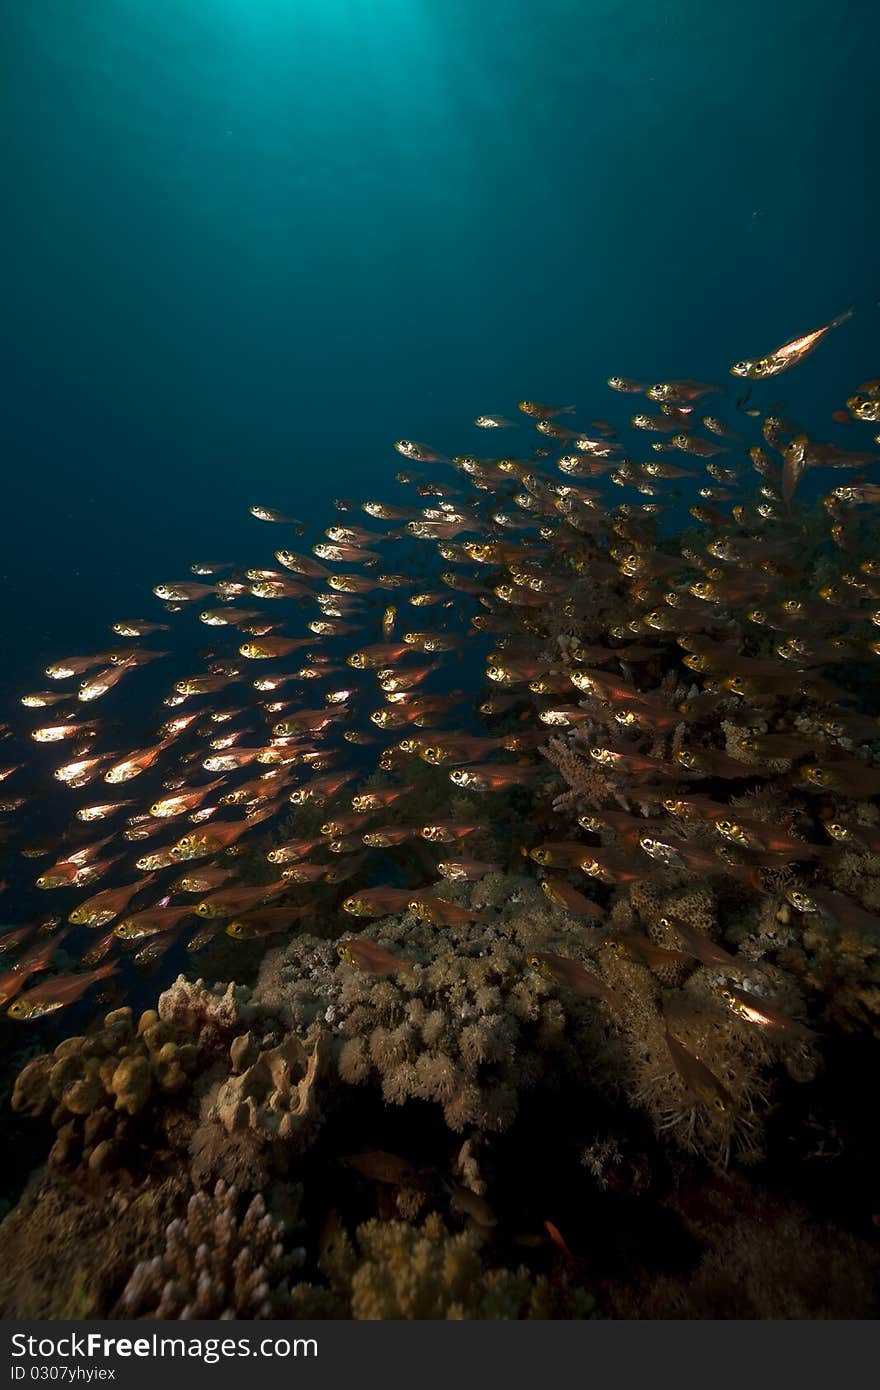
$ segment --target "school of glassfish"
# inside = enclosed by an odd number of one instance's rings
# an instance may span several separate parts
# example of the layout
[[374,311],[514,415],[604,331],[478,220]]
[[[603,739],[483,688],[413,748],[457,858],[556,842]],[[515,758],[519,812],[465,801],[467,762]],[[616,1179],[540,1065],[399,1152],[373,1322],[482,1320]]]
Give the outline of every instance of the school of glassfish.
[[[444,897],[443,883],[477,880],[499,866],[468,855],[468,838],[498,819],[499,798],[534,797],[544,826],[565,784],[547,742],[589,734],[590,808],[556,810],[559,837],[511,848],[505,867],[540,873],[543,892],[559,910],[584,920],[584,961],[536,950],[521,965],[615,1013],[620,998],[600,973],[602,949],[656,968],[697,962],[719,972],[718,1002],[750,1027],[798,1038],[807,1025],[728,979],[736,955],[685,920],[663,918],[664,945],[637,933],[602,934],[609,903],[635,881],[729,877],[748,894],[775,894],[805,920],[821,920],[870,957],[880,942],[880,922],[871,907],[832,886],[831,869],[841,852],[878,853],[880,828],[864,809],[880,794],[880,719],[863,710],[864,674],[880,651],[880,560],[858,558],[880,485],[866,480],[880,435],[850,450],[812,438],[795,423],[711,382],[676,380],[650,384],[612,375],[608,387],[649,402],[620,428],[602,418],[576,428],[574,406],[520,401],[519,416],[480,414],[473,423],[485,431],[535,428],[540,442],[516,455],[452,456],[403,438],[394,447],[415,468],[396,473],[411,502],[336,500],[342,519],[302,552],[283,544],[308,528],[286,513],[255,504],[250,512],[282,536],[270,568],[196,560],[187,579],[160,581],[152,591],[169,615],[189,610],[231,646],[209,650],[204,669],[174,680],[165,698],[167,716],[140,748],[114,748],[115,727],[93,713],[105,696],[166,653],[139,644],[170,632],[167,621],[120,619],[112,629],[125,644],[48,665],[49,687],[20,699],[47,721],[28,730],[35,744],[63,743],[66,759],[50,770],[71,796],[71,827],[55,842],[19,843],[20,854],[45,860],[35,885],[64,895],[63,915],[2,930],[0,1004],[10,1019],[33,1022],[73,1004],[106,979],[123,986],[129,962],[157,961],[182,937],[195,952],[222,932],[235,941],[274,940],[307,924],[316,902],[339,913],[339,964],[380,977],[412,972],[414,963],[364,936],[347,936],[353,921],[405,913],[442,931],[486,916]],[[839,558],[839,580],[812,589],[800,555],[809,514],[793,504],[807,470],[845,472],[823,501],[825,554]],[[448,773],[450,788],[484,799],[483,819],[421,818],[409,769],[421,762]],[[667,1028],[669,1063],[697,1102],[723,1112],[731,1101],[722,1081]],[[730,369],[751,384],[794,368],[850,314]],[[778,827],[749,814],[747,799],[767,782],[792,788],[798,809]],[[836,417],[864,427],[880,423],[880,378],[859,384]],[[15,816],[28,802],[14,781],[30,764],[24,757],[0,769],[4,821],[15,845]],[[241,854],[274,831],[265,884],[239,882]],[[475,650],[485,657],[486,688],[457,689]],[[688,506],[689,528],[675,539],[663,535],[663,519],[673,506]],[[400,886],[400,854],[422,865],[424,887]],[[298,833],[276,838],[282,819],[318,809]],[[52,973],[61,942],[81,967]]]

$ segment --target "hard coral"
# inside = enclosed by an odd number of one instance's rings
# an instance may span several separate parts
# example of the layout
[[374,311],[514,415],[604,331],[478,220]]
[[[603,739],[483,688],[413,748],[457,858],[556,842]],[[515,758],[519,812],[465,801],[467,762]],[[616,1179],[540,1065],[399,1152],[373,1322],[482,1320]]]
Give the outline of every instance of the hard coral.
[[[581,1289],[570,1290],[566,1282],[553,1287],[545,1276],[534,1277],[527,1269],[487,1268],[483,1255],[483,1236],[475,1229],[449,1235],[437,1213],[430,1214],[420,1228],[401,1221],[368,1221],[357,1229],[356,1250],[347,1239],[340,1243],[328,1270],[339,1304],[349,1306],[346,1315],[358,1320],[505,1320],[561,1317],[578,1318],[591,1316],[595,1300]],[[300,1286],[294,1293],[294,1308],[308,1307],[315,1301],[307,1296],[311,1286]]]
[[162,1255],[136,1266],[121,1296],[120,1309],[122,1316],[179,1319],[271,1318],[280,1314],[289,1296],[286,1279],[302,1260],[304,1252],[284,1253],[282,1224],[267,1213],[261,1196],[254,1196],[241,1220],[237,1216],[238,1191],[219,1180],[212,1195],[201,1191],[190,1197],[185,1219],[175,1219],[167,1226],[165,1249]]
[[157,1093],[171,1094],[183,1090],[189,1083],[199,1055],[198,1045],[186,1040],[152,1010],[143,1013],[136,1031],[131,1008],[120,1008],[106,1015],[103,1027],[89,1035],[65,1039],[52,1054],[44,1054],[30,1061],[17,1078],[12,1099],[13,1109],[30,1114],[49,1113],[58,1135],[50,1154],[50,1164],[67,1167],[84,1164],[95,1173],[116,1165],[135,1130],[132,1121],[143,1112]]
[[158,1018],[192,1037],[199,1037],[203,1031],[211,1035],[232,1036],[245,1030],[260,1012],[253,1004],[247,987],[231,982],[225,986],[210,985],[200,978],[193,983],[181,975],[160,997],[158,1005]]

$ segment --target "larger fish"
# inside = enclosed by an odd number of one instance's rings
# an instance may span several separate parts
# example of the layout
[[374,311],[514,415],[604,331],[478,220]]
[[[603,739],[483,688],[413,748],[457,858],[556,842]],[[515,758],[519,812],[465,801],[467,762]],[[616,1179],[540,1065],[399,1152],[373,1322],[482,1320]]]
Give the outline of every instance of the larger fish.
[[748,359],[735,363],[730,369],[731,375],[754,380],[776,375],[800,362],[819,345],[828,333],[848,320],[852,315],[854,309],[850,308],[821,327],[784,344],[763,357]]

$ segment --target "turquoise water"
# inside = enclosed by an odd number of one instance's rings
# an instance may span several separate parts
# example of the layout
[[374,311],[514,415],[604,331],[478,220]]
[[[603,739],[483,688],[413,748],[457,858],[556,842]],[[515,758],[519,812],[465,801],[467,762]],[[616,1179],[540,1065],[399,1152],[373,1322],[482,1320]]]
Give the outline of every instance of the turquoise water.
[[487,446],[468,422],[482,410],[512,410],[520,396],[578,401],[586,418],[621,407],[602,386],[607,374],[712,376],[855,303],[857,318],[781,392],[817,433],[847,387],[876,370],[878,202],[870,175],[878,109],[872,6],[800,0],[729,5],[496,0],[107,0],[4,0],[2,12],[3,310],[3,589],[8,648],[1,681],[11,693],[34,685],[49,657],[104,642],[107,623],[122,615],[156,614],[147,587],[182,574],[193,559],[266,553],[266,536],[245,511],[256,500],[322,520],[331,495],[386,495],[397,460],[389,441],[403,435],[455,450]]

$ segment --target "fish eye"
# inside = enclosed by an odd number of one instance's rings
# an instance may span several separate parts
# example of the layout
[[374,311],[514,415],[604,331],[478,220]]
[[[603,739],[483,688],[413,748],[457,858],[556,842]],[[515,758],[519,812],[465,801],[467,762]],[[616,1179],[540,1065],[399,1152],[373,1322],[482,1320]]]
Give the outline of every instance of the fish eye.
[[345,954],[345,947],[340,944],[336,948],[337,955],[341,958],[344,958]]
[[725,1104],[721,1097],[716,1095],[712,1099],[712,1105],[716,1112],[723,1113],[727,1110]]

